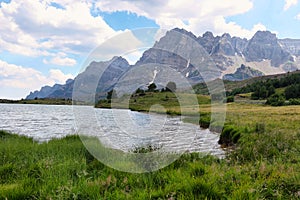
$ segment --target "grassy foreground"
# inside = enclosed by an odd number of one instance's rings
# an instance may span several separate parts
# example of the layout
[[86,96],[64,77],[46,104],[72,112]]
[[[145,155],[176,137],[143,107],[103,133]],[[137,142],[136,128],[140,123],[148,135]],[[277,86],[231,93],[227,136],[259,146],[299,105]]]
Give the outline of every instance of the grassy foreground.
[[[28,138],[10,134],[0,131],[0,199],[145,199],[275,199],[293,199],[300,198],[300,110],[300,106],[287,106],[275,108],[267,106],[230,103],[227,107],[227,122],[239,128],[242,134],[234,151],[228,155],[226,159],[221,160],[210,156],[202,156],[196,153],[184,155],[170,166],[155,172],[143,174],[133,174],[117,171],[105,166],[93,158],[87,151],[77,136],[70,136],[62,139],[58,139],[45,143],[39,144]],[[210,108],[203,106],[201,111],[208,112]]]
[[[239,130],[241,136],[231,153],[223,160],[195,153],[184,155],[170,166],[155,172],[143,174],[133,174],[117,171],[102,164],[91,156],[84,147],[79,137],[74,136],[53,140],[48,143],[39,144],[28,138],[15,135],[0,131],[0,199],[300,199],[300,106],[292,106],[274,107],[262,105],[239,103],[228,103],[226,124],[234,127]],[[166,110],[171,113],[180,114],[180,107],[171,94],[153,94],[157,99],[155,103],[174,100],[173,104],[166,102]],[[200,117],[211,112],[210,105],[204,103],[199,106]],[[147,100],[147,98],[141,97],[130,101],[132,107],[138,110],[139,103]],[[194,106],[184,106],[186,114]],[[204,102],[207,100],[204,96],[197,96]],[[193,121],[193,117],[191,116],[188,120]]]

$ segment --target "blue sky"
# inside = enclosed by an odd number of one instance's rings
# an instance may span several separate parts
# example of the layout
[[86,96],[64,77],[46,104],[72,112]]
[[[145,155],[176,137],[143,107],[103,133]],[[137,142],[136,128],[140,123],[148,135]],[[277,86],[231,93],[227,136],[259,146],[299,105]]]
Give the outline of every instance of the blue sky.
[[[250,39],[257,30],[269,30],[277,34],[278,38],[300,38],[300,2],[296,0],[229,0],[225,1],[215,0],[188,0],[184,1],[168,0],[163,1],[157,0],[121,0],[102,0],[98,1],[90,0],[79,1],[75,0],[41,0],[37,1],[27,0],[0,0],[0,98],[18,99],[23,98],[30,92],[38,89],[42,86],[57,83],[64,83],[68,78],[72,78],[78,74],[85,59],[91,51],[105,41],[114,36],[133,29],[148,27],[153,27],[167,29],[178,27],[187,29],[197,35],[201,35],[206,31],[212,31],[216,36],[227,32],[233,35]],[[138,49],[140,38],[136,38],[135,43]],[[132,57],[138,58],[138,54]]]

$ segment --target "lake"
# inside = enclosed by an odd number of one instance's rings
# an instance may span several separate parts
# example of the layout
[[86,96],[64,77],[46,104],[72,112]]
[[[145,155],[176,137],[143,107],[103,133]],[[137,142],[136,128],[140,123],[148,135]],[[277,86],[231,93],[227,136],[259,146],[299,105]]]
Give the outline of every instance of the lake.
[[128,110],[104,109],[97,109],[87,106],[46,105],[16,104],[0,104],[0,130],[4,130],[19,134],[28,136],[40,142],[46,142],[54,138],[59,138],[80,132],[85,132],[85,134],[97,136],[103,143],[112,148],[120,149],[126,151],[138,146],[152,144],[159,146],[164,146],[172,151],[185,150],[192,152],[201,152],[208,153],[222,157],[224,152],[217,143],[219,135],[211,132],[206,129],[201,129],[197,126],[192,124],[182,122],[180,117],[171,117],[166,115],[150,114],[135,112]]

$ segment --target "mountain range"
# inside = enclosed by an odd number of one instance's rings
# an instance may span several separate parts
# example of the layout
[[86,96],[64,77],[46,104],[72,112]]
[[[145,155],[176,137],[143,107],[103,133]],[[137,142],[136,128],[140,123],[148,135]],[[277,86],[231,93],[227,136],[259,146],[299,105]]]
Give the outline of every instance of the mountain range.
[[[130,65],[127,60],[121,57],[114,57],[109,61],[91,62],[82,73],[81,73],[73,80],[67,80],[65,84],[56,84],[53,86],[44,86],[38,91],[31,92],[25,99],[44,98],[71,98],[75,83],[77,88],[79,85],[82,91],[88,90],[96,84],[96,98],[99,99],[105,96],[107,92],[114,88],[124,74],[131,72],[135,69],[140,69],[139,73],[143,73],[143,79],[148,83],[157,81],[166,85],[165,80],[172,78],[167,74],[174,73],[165,69],[169,68],[180,74],[192,84],[201,83],[203,79],[196,65],[187,58],[184,58],[185,52],[193,52],[195,43],[201,47],[207,56],[206,60],[199,61],[200,65],[207,64],[213,62],[214,67],[218,72],[213,74],[212,78],[222,78],[226,80],[236,81],[258,76],[275,74],[292,71],[300,69],[300,39],[278,39],[277,36],[269,31],[257,31],[250,40],[238,37],[233,37],[227,33],[220,36],[215,36],[210,32],[206,32],[201,36],[197,37],[194,34],[183,29],[176,28],[167,32],[163,37],[156,41],[153,47],[145,51],[140,59],[134,65]],[[187,38],[191,38],[195,42],[191,44]],[[145,65],[149,66],[149,70],[145,70]],[[131,79],[133,84],[137,80]],[[101,78],[96,74],[102,74]],[[197,58],[192,58],[192,60],[197,60]]]

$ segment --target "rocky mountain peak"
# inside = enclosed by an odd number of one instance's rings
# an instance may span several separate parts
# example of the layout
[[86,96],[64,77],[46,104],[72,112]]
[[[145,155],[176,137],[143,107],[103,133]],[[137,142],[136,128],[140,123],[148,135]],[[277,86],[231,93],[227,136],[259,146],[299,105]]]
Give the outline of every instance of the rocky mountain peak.
[[68,79],[66,82],[66,84],[69,84],[73,82],[73,79]]
[[167,32],[168,35],[169,32],[176,31],[183,34],[191,37],[192,38],[197,39],[197,37],[191,32],[184,29],[176,28],[172,29],[171,31]]
[[276,35],[277,34],[272,33],[269,31],[257,31],[250,41],[250,42],[254,42],[264,44],[276,44],[278,39]]
[[202,35],[203,40],[204,39],[214,39],[214,36],[212,32],[208,31],[206,32]]
[[234,56],[236,51],[235,50],[234,46],[232,44],[231,38],[230,34],[226,33],[217,39],[216,46],[215,44],[214,49],[213,47],[212,54],[223,54],[229,56]]
[[251,62],[260,62],[266,60],[271,60],[271,65],[275,67],[278,67],[286,62],[290,59],[290,53],[283,49],[279,43],[276,34],[274,34],[269,31],[258,31],[251,39],[243,52],[246,58],[246,61]]
[[223,39],[227,40],[231,40],[231,37],[229,33],[225,33],[220,37]]
[[216,38],[214,36],[212,32],[211,32],[208,31],[204,33],[202,37],[200,35],[197,39],[198,43],[210,54],[211,53],[215,43]]

